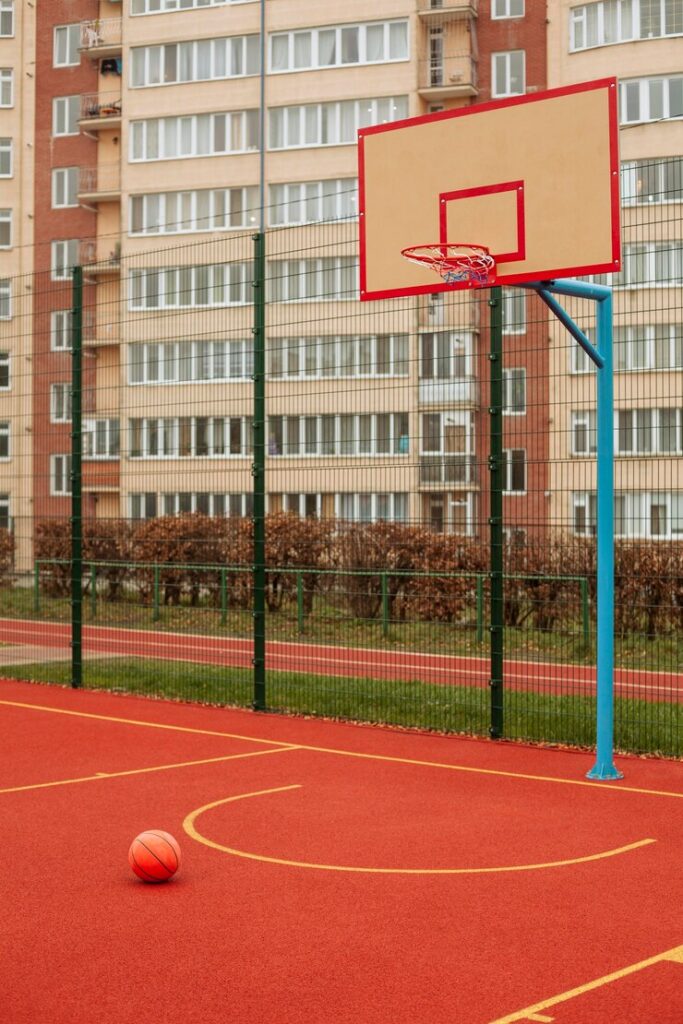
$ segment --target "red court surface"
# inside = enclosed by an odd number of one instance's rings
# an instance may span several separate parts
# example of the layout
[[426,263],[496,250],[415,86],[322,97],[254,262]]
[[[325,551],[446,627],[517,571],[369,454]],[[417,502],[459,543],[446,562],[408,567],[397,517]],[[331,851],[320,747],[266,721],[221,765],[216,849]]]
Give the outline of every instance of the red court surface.
[[[195,1024],[511,1024],[515,1021],[556,1021],[560,1024],[679,1024],[683,1018],[683,763],[620,757],[625,779],[615,784],[588,783],[584,776],[593,761],[589,754],[381,729],[1,681],[0,807],[2,812],[0,939],[4,1024]],[[184,861],[176,878],[162,886],[147,885],[134,878],[126,859],[132,837],[148,828],[165,829],[179,840]]]
[[[489,687],[490,663],[488,658],[366,648],[355,648],[299,642],[270,641],[267,645],[268,667],[272,670],[335,676],[401,680],[440,684]],[[252,669],[253,639],[224,637],[89,625],[83,629],[84,647],[88,653],[199,663]],[[596,667],[546,662],[518,661],[506,658],[505,683],[507,688],[573,695],[593,695],[596,688]],[[615,693],[618,697],[670,702],[683,702],[683,673],[616,668],[614,675]],[[71,641],[71,628],[69,624],[0,618],[0,641],[69,650]]]

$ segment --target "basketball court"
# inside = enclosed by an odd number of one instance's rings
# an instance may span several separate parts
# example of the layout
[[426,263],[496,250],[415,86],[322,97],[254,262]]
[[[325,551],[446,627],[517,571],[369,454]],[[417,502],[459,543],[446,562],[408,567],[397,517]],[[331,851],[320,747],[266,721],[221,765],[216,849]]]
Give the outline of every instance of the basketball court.
[[[2,957],[5,986],[3,1018],[10,1024],[71,1024],[75,1020],[128,1024],[150,1016],[170,1024],[185,1022],[363,1022],[367,1024],[501,1024],[526,1020],[589,1024],[680,1021],[683,1008],[683,934],[680,916],[683,767],[680,763],[619,758],[629,780],[607,784],[582,780],[591,754],[402,732],[3,681],[0,696],[4,741],[2,752],[3,863]],[[132,838],[145,828],[163,828],[179,840],[183,861],[179,874],[165,885],[145,885],[130,872],[126,854]]]

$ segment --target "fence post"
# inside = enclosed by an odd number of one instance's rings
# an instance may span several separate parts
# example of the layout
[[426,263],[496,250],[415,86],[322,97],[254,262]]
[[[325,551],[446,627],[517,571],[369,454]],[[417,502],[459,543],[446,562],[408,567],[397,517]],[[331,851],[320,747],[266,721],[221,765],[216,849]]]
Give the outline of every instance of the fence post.
[[490,293],[489,305],[490,309],[490,403],[489,407],[490,443],[488,466],[490,477],[490,510],[489,514],[490,558],[490,723],[489,732],[492,738],[500,738],[503,734],[504,604],[503,559],[503,415],[502,318],[502,289],[494,286]]
[[589,602],[588,581],[585,577],[580,580],[582,615],[583,641],[586,650],[590,641],[589,612]]
[[95,565],[91,565],[90,577],[91,589],[91,610],[92,618],[95,618],[97,614],[97,571]]
[[381,573],[381,594],[382,616],[382,633],[384,638],[387,638],[389,633],[389,611],[388,588],[387,573]]
[[253,436],[253,524],[254,528],[253,547],[253,619],[254,623],[253,678],[253,697],[252,706],[254,710],[266,710],[266,582],[265,547],[265,456],[266,450],[265,397],[265,268],[265,231],[252,235],[254,243],[253,299],[254,311]]
[[71,617],[71,684],[74,689],[82,686],[82,671],[83,593],[82,589],[83,563],[82,480],[82,368],[83,300],[83,272],[81,266],[75,266],[72,272],[72,382],[71,479]]
[[37,560],[34,565],[33,594],[33,609],[35,613],[40,613],[40,564]]
[[220,622],[224,627],[227,623],[227,572],[225,568],[220,569],[220,601],[221,613]]
[[160,617],[160,570],[158,565],[155,565],[153,571],[153,621],[159,621]]
[[482,575],[477,575],[476,580],[476,639],[478,643],[483,643],[484,617],[484,579]]
[[301,635],[304,631],[304,616],[303,583],[303,576],[301,571],[299,570],[296,575],[297,608],[298,631]]

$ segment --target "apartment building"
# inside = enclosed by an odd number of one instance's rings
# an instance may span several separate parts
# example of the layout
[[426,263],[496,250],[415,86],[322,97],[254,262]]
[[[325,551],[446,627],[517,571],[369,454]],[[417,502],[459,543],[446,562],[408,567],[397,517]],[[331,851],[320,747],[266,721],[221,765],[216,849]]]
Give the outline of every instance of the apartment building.
[[26,535],[31,514],[33,497],[30,400],[32,382],[31,357],[31,321],[33,249],[35,223],[32,198],[35,161],[34,137],[36,84],[33,42],[35,35],[35,7],[10,0],[0,0],[0,527],[11,527],[18,536]]
[[[139,517],[199,509],[213,514],[250,514],[251,478],[251,231],[260,224],[260,4],[257,0],[55,0],[29,9],[38,23],[0,40],[12,68],[11,47],[35,48],[35,77],[22,79],[32,121],[21,130],[36,155],[30,195],[15,206],[35,214],[34,270],[50,277],[50,299],[33,300],[32,502],[21,500],[37,517],[69,515],[70,440],[69,350],[71,340],[69,266],[85,264],[85,401],[84,491],[86,515]],[[542,89],[622,69],[604,66],[611,45],[583,45],[580,11],[558,0],[378,0],[370,16],[358,0],[322,9],[298,0],[266,1],[265,150],[263,154],[269,281],[267,487],[269,508],[352,518],[391,518],[473,536],[486,528],[488,399],[480,384],[488,379],[488,311],[481,299],[445,301],[441,295],[378,307],[356,304],[356,166],[357,127]],[[548,326],[529,314],[530,298],[522,290],[505,293],[506,521],[529,533],[566,517],[567,492],[576,509],[591,503],[590,486],[565,487],[560,510],[548,457],[572,461],[567,432],[551,430],[549,380],[569,374],[577,391],[570,414],[589,412],[590,381],[567,365],[566,350],[548,344]],[[667,123],[637,126],[622,146],[623,159],[682,153],[675,84],[667,87]],[[635,63],[626,65],[629,111],[635,110],[633,82],[664,66],[658,47],[673,47],[671,38],[637,41],[619,46]],[[0,248],[0,304],[15,265]],[[0,12],[16,25],[28,5],[0,0]]]
[[[549,87],[617,73],[619,78],[623,270],[604,279],[615,287],[615,532],[618,537],[672,539],[683,538],[683,430],[683,42],[683,3],[679,0],[613,0],[578,4],[564,0],[549,7],[548,46]],[[551,409],[552,429],[550,433],[552,516],[556,522],[569,523],[576,534],[591,535],[595,529],[595,490],[596,402],[594,373],[580,349],[569,347],[554,330],[551,357],[551,376],[566,381],[564,392]]]

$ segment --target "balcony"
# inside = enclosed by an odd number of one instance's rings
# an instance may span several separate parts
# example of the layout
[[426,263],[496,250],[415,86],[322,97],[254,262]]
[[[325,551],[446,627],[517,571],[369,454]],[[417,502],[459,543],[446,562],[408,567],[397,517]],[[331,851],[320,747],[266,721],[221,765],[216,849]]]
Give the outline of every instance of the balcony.
[[460,97],[472,97],[478,95],[477,78],[477,62],[469,53],[436,60],[420,61],[418,92],[422,97],[431,101]]
[[80,203],[93,203],[119,200],[121,193],[120,168],[119,162],[114,164],[105,164],[94,167],[79,169],[79,175],[78,198]]
[[92,240],[80,242],[79,255],[79,260],[85,276],[90,279],[105,275],[120,274],[121,266],[121,248],[119,242],[113,243],[109,242],[109,252],[105,254],[101,251],[96,242]]
[[122,18],[115,19],[99,19],[89,20],[81,23],[81,29],[80,50],[96,59],[120,55],[122,51]]
[[121,125],[121,93],[101,93],[85,94],[81,96],[80,127],[85,134],[117,127]]
[[476,483],[477,474],[475,461],[473,455],[463,454],[449,454],[447,455],[421,455],[419,460],[420,480],[420,486],[442,485],[461,485],[466,486]]
[[444,405],[448,406],[459,405],[476,405],[478,401],[478,388],[477,381],[473,378],[460,378],[456,379],[422,379],[419,383],[419,405]]
[[478,0],[418,0],[418,14],[422,22],[430,27],[437,27],[449,22],[465,18],[476,17],[478,12]]

